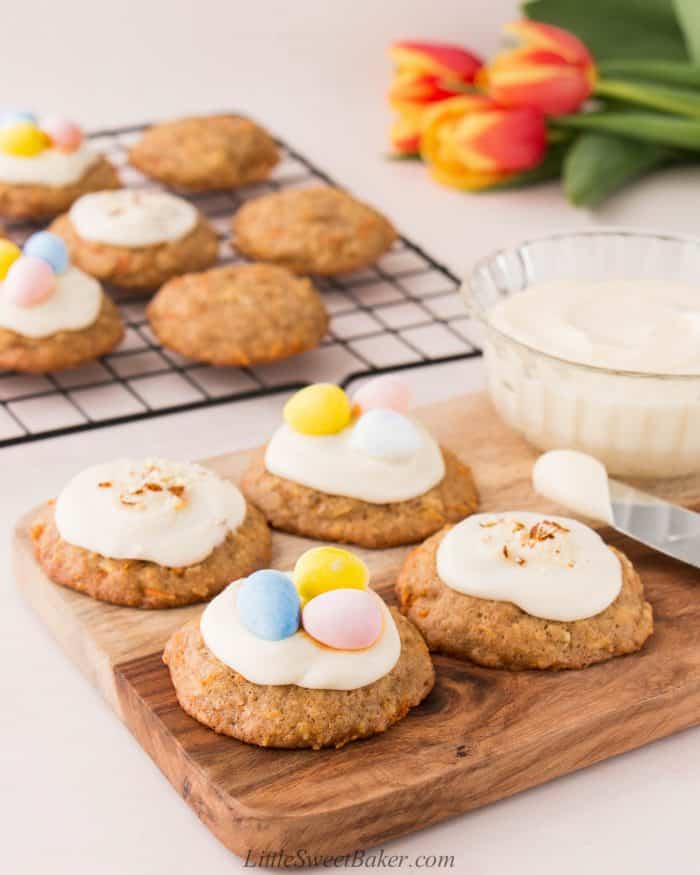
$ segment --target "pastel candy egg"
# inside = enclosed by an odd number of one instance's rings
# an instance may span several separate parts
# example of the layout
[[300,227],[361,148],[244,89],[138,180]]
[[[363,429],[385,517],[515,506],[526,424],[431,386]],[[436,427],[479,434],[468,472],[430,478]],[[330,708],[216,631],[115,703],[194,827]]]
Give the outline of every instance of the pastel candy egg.
[[23,255],[11,265],[3,284],[2,291],[15,306],[25,308],[35,306],[41,303],[51,295],[55,287],[56,279],[53,271],[46,261],[36,257]]
[[386,375],[370,380],[357,391],[353,398],[353,403],[363,412],[375,409],[388,409],[403,413],[409,409],[410,399],[410,388],[406,382],[395,377]]
[[33,157],[48,148],[50,141],[46,134],[33,123],[26,121],[19,121],[9,125],[0,127],[0,151],[18,157]]
[[18,111],[15,110],[3,112],[0,116],[0,126],[8,125],[20,121],[29,122],[33,124],[37,124],[37,119],[36,115],[28,111]]
[[347,394],[337,385],[326,383],[319,383],[304,388],[291,397],[284,407],[284,418],[288,425],[296,431],[307,435],[325,435],[337,433],[349,424],[351,417],[351,406]]
[[403,461],[412,457],[418,452],[422,444],[421,434],[411,420],[394,410],[373,409],[361,415],[355,424],[348,443],[352,450],[377,459],[394,462]]
[[21,255],[21,251],[18,246],[9,240],[0,238],[0,280],[4,280],[11,266]]
[[336,589],[324,593],[309,601],[303,610],[302,618],[304,630],[313,638],[322,644],[335,649],[350,650],[357,650],[369,647],[376,642],[382,632],[382,614],[378,598],[373,592],[354,589]]
[[50,231],[43,231],[34,234],[25,242],[23,250],[25,255],[41,258],[48,263],[55,273],[59,274],[64,272],[67,268],[69,263],[69,255],[67,247],[62,238]]
[[300,612],[300,600],[295,586],[285,574],[272,570],[262,570],[252,574],[241,583],[237,595],[237,605],[240,621],[252,634],[259,638],[271,641],[282,640],[295,634],[299,628]]
[[52,116],[42,119],[41,128],[49,137],[54,147],[62,151],[69,152],[74,151],[79,148],[83,140],[83,133],[81,128],[75,123],[65,118],[58,116]]
[[369,572],[366,565],[350,551],[334,547],[317,547],[307,551],[299,557],[294,568],[293,577],[296,587],[303,602],[308,601],[327,591],[338,589],[349,589],[366,590],[369,578]]

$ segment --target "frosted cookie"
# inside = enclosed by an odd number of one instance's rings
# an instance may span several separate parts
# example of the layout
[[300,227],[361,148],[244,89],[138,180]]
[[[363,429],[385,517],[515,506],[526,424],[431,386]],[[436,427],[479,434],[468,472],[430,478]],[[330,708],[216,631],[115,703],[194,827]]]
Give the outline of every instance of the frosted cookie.
[[259,571],[244,579],[234,581],[207,606],[203,614],[172,635],[163,653],[181,706],[191,716],[217,732],[263,747],[302,748],[340,747],[350,741],[383,732],[424,699],[434,685],[434,672],[427,648],[415,628],[368,587],[368,571],[358,558],[343,549],[320,547],[301,555],[292,574],[270,570]]
[[299,274],[335,275],[359,269],[372,264],[389,249],[397,236],[395,229],[385,217],[368,205],[335,188],[324,186],[304,189],[290,189],[269,194],[247,201],[234,216],[232,225],[233,243],[240,252],[253,259],[282,265]]
[[132,148],[129,154],[130,163],[148,176],[170,186],[196,191],[235,188],[266,179],[279,160],[278,149],[272,137],[261,127],[247,119],[230,115],[218,115],[186,118],[157,124],[147,130],[142,137]]
[[402,611],[421,631],[430,649],[492,667],[515,669],[577,669],[640,649],[653,630],[652,607],[645,601],[643,585],[631,562],[623,553],[605,544],[595,531],[571,519],[521,511],[475,515],[448,530],[436,534],[410,553],[395,584]]
[[218,239],[214,229],[195,207],[186,200],[164,192],[123,189],[119,191],[94,193],[81,198],[75,202],[68,213],[57,218],[50,229],[65,240],[76,264],[95,277],[123,288],[138,291],[156,288],[175,275],[208,268],[216,261],[218,254]]
[[162,344],[190,358],[218,365],[246,365],[282,359],[318,346],[327,331],[328,317],[320,296],[308,279],[296,277],[284,268],[268,265],[235,264],[175,278],[162,287],[148,307],[147,313],[152,329]]
[[116,171],[107,159],[93,150],[84,140],[82,132],[74,122],[55,116],[38,118],[30,113],[6,113],[0,117],[0,215],[17,219],[39,219],[53,216],[68,209],[75,200],[87,192],[119,188],[120,182]]
[[10,240],[0,239],[0,369],[42,373],[77,366],[109,352],[122,340],[124,329],[119,311],[95,279],[70,263],[67,248],[60,238],[49,232],[40,232],[27,239],[23,252]]
[[261,513],[247,503],[236,487],[203,466],[156,459],[134,460],[123,459],[87,468],[71,480],[56,499],[42,510],[31,531],[37,560],[52,581],[109,603],[145,608],[168,608],[206,600],[222,590],[232,580],[247,574],[270,560],[270,534]]
[[477,494],[471,472],[455,455],[440,446],[423,426],[406,415],[408,388],[393,378],[380,378],[363,386],[352,404],[343,390],[331,384],[317,384],[301,390],[289,400],[284,411],[285,423],[275,432],[267,446],[255,453],[241,483],[247,497],[262,509],[272,527],[308,537],[349,543],[371,548],[396,546],[420,541],[449,522],[457,521],[477,509]]

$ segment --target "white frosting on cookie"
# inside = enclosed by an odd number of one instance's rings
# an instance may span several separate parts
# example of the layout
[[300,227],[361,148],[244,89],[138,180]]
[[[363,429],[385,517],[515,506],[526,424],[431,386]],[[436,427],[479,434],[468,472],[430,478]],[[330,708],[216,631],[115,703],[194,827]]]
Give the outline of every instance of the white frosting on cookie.
[[31,157],[14,156],[0,151],[0,181],[11,184],[44,185],[56,187],[66,186],[78,182],[99,157],[88,145],[83,144],[73,152],[62,151],[54,148],[48,148]]
[[7,295],[3,295],[3,283],[0,283],[0,327],[11,330],[26,337],[35,338],[47,337],[61,331],[71,331],[83,329],[93,324],[96,320],[100,311],[102,302],[102,288],[97,280],[75,267],[69,267],[65,272],[57,276],[55,289],[42,303],[29,307],[21,307],[12,302]]
[[503,513],[488,513],[472,515],[450,530],[442,540],[437,552],[437,571],[442,581],[455,590],[478,598],[512,602],[532,616],[559,621],[574,621],[591,617],[605,610],[618,596],[622,583],[622,569],[619,560],[595,531],[575,520],[529,512],[514,511]]
[[237,607],[237,593],[242,581],[235,581],[209,603],[202,614],[200,628],[206,647],[222,662],[236,671],[252,683],[263,685],[283,685],[290,684],[311,689],[348,690],[355,689],[371,684],[390,672],[398,660],[401,650],[400,637],[391,613],[380,597],[375,595],[382,611],[383,619],[382,633],[373,645],[363,650],[336,650],[326,647],[315,641],[301,629],[288,638],[275,641],[264,640],[253,635],[241,622]]
[[70,220],[78,235],[85,240],[117,246],[132,247],[144,247],[180,239],[190,232],[197,223],[198,213],[195,207],[186,200],[165,192],[121,189],[93,193],[82,196],[72,206],[69,213]]
[[55,509],[56,524],[62,539],[74,545],[114,559],[141,559],[169,567],[184,567],[204,560],[245,519],[246,503],[240,492],[231,482],[221,479],[216,473],[199,465],[156,459],[135,460],[121,459],[87,468],[72,479],[59,495]]
[[423,426],[414,422],[421,439],[420,447],[414,455],[396,460],[384,459],[353,449],[353,424],[336,434],[326,435],[313,435],[301,434],[285,424],[275,432],[266,449],[265,464],[268,472],[324,493],[354,498],[376,504],[404,501],[423,494],[439,483],[445,475],[444,461],[439,445]]

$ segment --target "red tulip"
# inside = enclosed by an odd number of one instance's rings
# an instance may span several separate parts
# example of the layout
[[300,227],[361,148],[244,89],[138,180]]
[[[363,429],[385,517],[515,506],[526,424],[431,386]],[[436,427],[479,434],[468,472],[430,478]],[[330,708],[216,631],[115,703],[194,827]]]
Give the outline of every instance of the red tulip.
[[473,84],[477,71],[482,67],[482,61],[471,52],[454,45],[413,41],[401,41],[390,46],[389,54],[396,66],[395,77],[389,92],[389,103],[399,113],[391,128],[390,138],[394,151],[400,154],[416,154],[419,150],[421,125],[424,112],[430,105],[462,93],[464,86]]
[[414,41],[399,41],[390,47],[389,54],[399,72],[411,72],[416,75],[430,74],[447,81],[452,80],[463,83],[473,83],[476,74],[483,63],[479,57],[467,50],[451,44]]
[[509,25],[505,30],[520,38],[522,46],[499,56],[479,73],[479,82],[493,98],[503,105],[512,107],[533,106],[552,116],[575,112],[591,94],[596,80],[596,68],[592,57],[585,46],[576,36],[558,27],[534,21],[523,20]]
[[479,95],[465,95],[440,102],[429,109],[422,120],[421,153],[435,178],[446,185],[466,189],[487,188],[540,164],[546,150],[546,128],[544,114],[536,107],[503,108],[489,97]]

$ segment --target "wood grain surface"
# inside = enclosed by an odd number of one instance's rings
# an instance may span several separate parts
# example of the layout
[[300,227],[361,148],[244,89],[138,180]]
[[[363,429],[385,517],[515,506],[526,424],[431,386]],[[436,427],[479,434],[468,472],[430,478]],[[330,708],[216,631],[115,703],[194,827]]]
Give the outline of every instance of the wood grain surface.
[[[73,661],[98,687],[184,799],[226,846],[241,856],[262,861],[264,853],[285,851],[290,865],[373,846],[552,779],[700,722],[700,573],[608,531],[603,536],[630,555],[641,575],[655,613],[655,634],[642,652],[576,672],[546,673],[491,670],[443,657],[436,658],[438,684],[424,703],[387,733],[331,752],[261,750],[218,735],[197,723],[179,708],[160,652],[171,631],[201,611],[201,606],[156,612],[109,606],[50,583],[34,561],[29,536],[32,511],[17,526],[14,551],[17,582]],[[484,395],[466,396],[416,411],[439,439],[473,467],[484,509],[563,510],[536,497],[530,486],[530,471],[536,452],[500,422]],[[406,549],[360,552],[373,570],[373,586],[393,603],[393,581]],[[690,507],[700,503],[699,477],[644,485],[649,490]],[[274,565],[289,568],[299,553],[313,542],[276,533],[274,540]],[[246,464],[246,452],[206,461],[222,475],[236,479]]]

